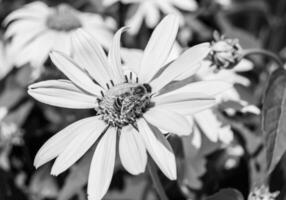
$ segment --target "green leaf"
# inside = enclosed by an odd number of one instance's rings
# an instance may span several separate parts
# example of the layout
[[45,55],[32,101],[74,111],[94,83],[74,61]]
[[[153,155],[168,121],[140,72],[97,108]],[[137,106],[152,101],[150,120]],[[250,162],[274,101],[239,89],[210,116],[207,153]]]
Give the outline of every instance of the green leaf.
[[282,69],[278,69],[272,73],[269,80],[268,85],[265,92],[262,113],[262,128],[264,136],[266,151],[266,159],[268,172],[271,173],[282,157],[286,150],[286,89],[286,71]]
[[238,190],[232,189],[223,189],[221,190],[217,193],[205,199],[208,200],[244,200],[244,199],[242,195]]

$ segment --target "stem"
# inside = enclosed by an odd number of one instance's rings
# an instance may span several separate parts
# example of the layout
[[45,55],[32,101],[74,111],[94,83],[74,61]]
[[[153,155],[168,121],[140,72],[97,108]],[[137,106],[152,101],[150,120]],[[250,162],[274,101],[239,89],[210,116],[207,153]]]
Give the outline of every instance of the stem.
[[148,171],[151,177],[153,183],[158,195],[161,200],[168,200],[168,198],[160,181],[158,175],[156,171],[156,167],[154,161],[151,159],[149,159],[147,166],[148,167]]
[[242,53],[242,58],[245,57],[256,54],[259,54],[270,58],[275,61],[278,65],[279,67],[283,68],[283,63],[279,57],[274,53],[270,51],[263,49],[247,49],[249,50],[244,50],[243,55]]

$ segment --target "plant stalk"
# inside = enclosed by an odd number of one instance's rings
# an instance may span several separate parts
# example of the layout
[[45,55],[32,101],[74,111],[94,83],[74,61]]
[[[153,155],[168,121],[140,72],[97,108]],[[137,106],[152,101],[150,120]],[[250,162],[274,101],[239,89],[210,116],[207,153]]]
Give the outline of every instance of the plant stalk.
[[161,183],[158,175],[156,170],[156,166],[153,160],[151,159],[150,158],[147,165],[148,171],[149,173],[155,188],[160,199],[161,200],[168,200],[168,198]]
[[242,58],[247,57],[251,55],[256,55],[254,54],[261,55],[265,56],[269,58],[270,58],[277,63],[279,67],[283,68],[283,63],[279,57],[274,53],[270,51],[263,49],[247,49],[246,51],[245,49],[242,55]]

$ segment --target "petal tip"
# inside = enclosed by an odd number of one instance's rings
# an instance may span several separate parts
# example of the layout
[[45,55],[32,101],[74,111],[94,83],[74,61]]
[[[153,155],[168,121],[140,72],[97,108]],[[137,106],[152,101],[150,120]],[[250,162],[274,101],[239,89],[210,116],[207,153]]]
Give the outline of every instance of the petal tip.
[[43,165],[44,164],[46,163],[42,160],[40,158],[37,154],[34,160],[33,165],[33,166],[37,169]]
[[37,161],[35,160],[33,164],[33,166],[37,169],[42,165]]
[[173,174],[169,177],[169,179],[175,181],[173,180],[177,180],[177,173]]
[[51,170],[51,173],[50,174],[54,176],[57,176],[61,173],[58,167],[54,167],[57,165],[54,164]]

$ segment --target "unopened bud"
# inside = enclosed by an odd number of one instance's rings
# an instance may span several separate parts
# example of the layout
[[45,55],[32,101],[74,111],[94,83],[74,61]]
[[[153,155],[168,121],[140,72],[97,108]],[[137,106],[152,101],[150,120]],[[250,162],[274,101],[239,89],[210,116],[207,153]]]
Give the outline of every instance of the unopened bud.
[[234,39],[226,38],[222,35],[221,37],[218,33],[219,32],[214,32],[214,40],[211,44],[211,50],[207,58],[209,60],[212,62],[212,66],[214,66],[218,69],[224,68],[225,69],[232,69],[234,66],[238,64],[241,59],[241,54],[242,49],[240,45],[239,44],[238,39]]

